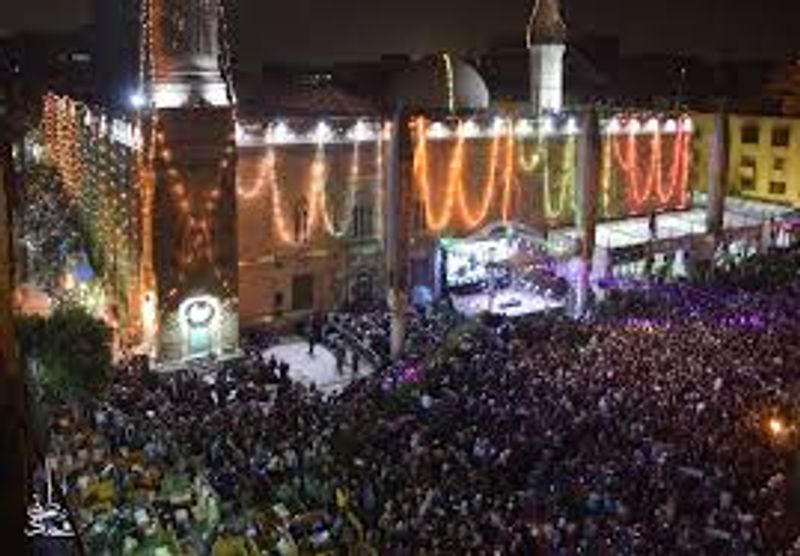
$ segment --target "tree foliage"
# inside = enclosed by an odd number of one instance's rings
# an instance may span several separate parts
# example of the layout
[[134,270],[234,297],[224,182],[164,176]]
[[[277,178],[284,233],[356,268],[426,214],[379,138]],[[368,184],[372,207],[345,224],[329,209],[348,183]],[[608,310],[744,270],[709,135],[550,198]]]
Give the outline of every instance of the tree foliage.
[[82,309],[74,307],[65,307],[57,311],[48,319],[37,317],[26,317],[19,320],[18,327],[23,352],[27,358],[37,362],[36,382],[46,400],[60,403],[76,401],[96,395],[105,386],[112,367],[111,343],[112,333],[105,323],[91,316]]
[[21,240],[29,251],[29,262],[28,275],[36,283],[49,290],[55,289],[69,255],[80,250],[82,241],[79,232],[77,215],[65,194],[58,174],[51,168],[42,164],[31,164],[27,169],[26,187],[21,190],[16,214]]

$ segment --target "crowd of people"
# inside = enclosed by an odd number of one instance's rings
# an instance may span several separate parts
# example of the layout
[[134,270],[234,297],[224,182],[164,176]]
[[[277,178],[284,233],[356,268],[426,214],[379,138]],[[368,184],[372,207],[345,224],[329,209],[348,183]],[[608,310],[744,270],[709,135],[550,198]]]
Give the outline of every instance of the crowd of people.
[[[391,330],[391,318],[388,312],[375,310],[362,313],[335,313],[328,316],[325,328],[325,341],[334,350],[340,345],[348,349],[362,353],[374,367],[386,366],[390,362]],[[404,352],[406,361],[417,361],[434,351],[442,338],[459,322],[460,318],[449,305],[443,304],[410,311],[408,315],[407,330]]]
[[[800,282],[796,271],[783,287],[764,291],[725,286],[660,285],[626,299],[624,310],[606,311],[593,320],[579,322],[558,317],[461,323],[451,312],[435,311],[411,321],[408,359],[357,379],[339,394],[328,396],[290,381],[286,364],[261,358],[257,349],[240,362],[220,364],[218,372],[158,375],[123,369],[102,399],[78,412],[65,410],[53,423],[53,463],[79,516],[84,536],[94,540],[111,521],[126,524],[96,552],[119,553],[109,543],[135,548],[158,531],[168,532],[176,552],[204,554],[226,543],[247,555],[270,549],[284,554],[350,550],[384,554],[556,554],[585,552],[603,554],[800,554],[800,407]],[[361,331],[376,351],[386,351],[388,317],[375,313],[361,317],[342,316],[340,325]]]

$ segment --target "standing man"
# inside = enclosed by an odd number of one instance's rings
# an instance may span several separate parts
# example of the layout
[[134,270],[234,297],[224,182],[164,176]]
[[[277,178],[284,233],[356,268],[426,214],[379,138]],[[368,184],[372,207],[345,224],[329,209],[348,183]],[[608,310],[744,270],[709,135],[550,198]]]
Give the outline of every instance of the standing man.
[[313,357],[316,344],[320,342],[322,337],[323,323],[322,315],[316,310],[310,317],[308,336],[309,346],[309,355]]
[[315,331],[316,311],[310,315],[308,324],[307,335],[309,347],[308,350],[308,355],[313,357],[316,340]]
[[340,343],[338,343],[335,350],[336,366],[337,373],[339,376],[343,375],[344,369],[344,362],[346,355],[346,350],[344,346]]

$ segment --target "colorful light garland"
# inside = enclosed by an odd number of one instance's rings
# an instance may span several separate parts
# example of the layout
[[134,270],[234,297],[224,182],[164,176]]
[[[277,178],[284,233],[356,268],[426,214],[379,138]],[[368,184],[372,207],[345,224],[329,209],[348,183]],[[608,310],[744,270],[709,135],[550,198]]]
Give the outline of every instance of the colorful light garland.
[[466,197],[466,193],[463,181],[463,149],[464,137],[460,136],[458,142],[460,146],[458,153],[453,155],[458,158],[457,168],[452,169],[457,173],[459,183],[458,208],[463,220],[469,228],[474,228],[484,221],[490,210],[495,192],[495,188],[499,154],[499,149],[501,140],[500,136],[496,136],[491,142],[490,153],[490,160],[487,178],[487,183],[483,190],[483,194],[477,211],[473,212],[469,208]]
[[550,221],[556,221],[562,218],[567,208],[567,200],[571,198],[574,202],[575,185],[576,149],[576,141],[575,137],[568,137],[563,150],[563,156],[560,170],[561,178],[558,188],[558,202],[554,208],[553,201],[554,194],[552,190],[549,159],[549,149],[545,149],[545,155],[547,158],[544,165],[544,188],[543,186],[545,216]]
[[518,163],[521,170],[526,173],[533,174],[537,169],[541,163],[543,158],[543,154],[545,150],[545,143],[539,138],[536,143],[534,150],[530,155],[526,155],[522,141],[520,142]]
[[88,107],[69,98],[49,94],[44,97],[40,137],[43,142],[43,151],[61,178],[66,196],[76,209],[92,262],[107,296],[113,299],[122,319],[126,318],[131,307],[128,294],[136,285],[136,275],[132,271],[138,264],[139,223],[136,217],[136,196],[128,194],[132,189],[135,154],[131,140],[134,135],[128,124],[94,114]]
[[[277,174],[277,156],[275,147],[270,147],[261,164],[259,175],[255,185],[249,189],[238,187],[238,194],[243,201],[250,202],[258,197],[265,189],[269,190],[273,224],[278,238],[282,243],[296,247],[307,243],[310,238],[321,231],[332,237],[341,238],[348,234],[351,228],[357,197],[363,182],[360,143],[354,143],[348,173],[346,198],[343,218],[337,218],[327,187],[329,172],[328,155],[322,142],[316,147],[313,160],[309,168],[309,178],[305,190],[300,196],[300,201],[295,204],[295,212],[304,202],[308,212],[307,217],[300,225],[299,235],[291,232],[285,210],[283,196]],[[377,143],[377,170],[381,172],[382,160],[381,145]]]
[[[691,153],[690,148],[691,130],[684,120],[673,136],[673,149],[668,176],[669,189],[664,189],[663,141],[662,134],[657,125],[648,124],[649,144],[649,154],[646,171],[642,171],[639,149],[641,125],[628,124],[628,133],[624,139],[609,137],[608,141],[612,144],[615,159],[624,173],[628,194],[628,203],[634,213],[640,213],[656,202],[662,207],[676,201],[679,207],[685,207],[688,201],[688,178]],[[619,144],[624,141],[624,148]]]
[[502,217],[504,222],[509,222],[511,218],[511,204],[514,198],[515,187],[516,183],[515,176],[514,158],[515,146],[515,140],[513,132],[513,127],[509,126],[506,141],[506,152],[504,174],[504,185],[503,196]]

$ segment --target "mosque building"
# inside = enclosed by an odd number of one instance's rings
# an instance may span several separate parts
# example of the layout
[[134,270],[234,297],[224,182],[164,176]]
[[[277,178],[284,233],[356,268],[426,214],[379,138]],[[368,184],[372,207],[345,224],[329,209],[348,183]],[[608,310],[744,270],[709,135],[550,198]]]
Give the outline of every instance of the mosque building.
[[[140,83],[135,120],[114,122],[96,110],[65,97],[47,96],[38,143],[60,172],[71,195],[96,225],[95,259],[109,261],[102,273],[122,329],[157,361],[167,363],[208,355],[235,356],[240,328],[268,324],[286,327],[316,311],[367,308],[388,302],[393,318],[394,352],[400,347],[408,304],[458,294],[465,311],[516,314],[556,307],[582,312],[590,289],[612,273],[617,247],[629,257],[647,243],[649,256],[662,251],[666,259],[715,243],[723,228],[725,187],[709,186],[704,208],[694,207],[698,156],[713,169],[721,166],[713,142],[703,150],[694,146],[695,120],[685,113],[603,112],[593,107],[564,107],[563,66],[567,35],[558,0],[536,0],[527,30],[530,70],[530,101],[523,110],[503,111],[493,105],[487,85],[474,67],[448,52],[426,56],[394,74],[389,85],[390,107],[360,114],[291,112],[241,115],[230,68],[224,4],[216,0],[144,0]],[[679,219],[689,214],[699,225],[662,239],[651,226],[634,238],[619,242],[618,225]],[[741,228],[760,229],[761,222],[740,220]],[[754,181],[754,191],[773,186]]]

